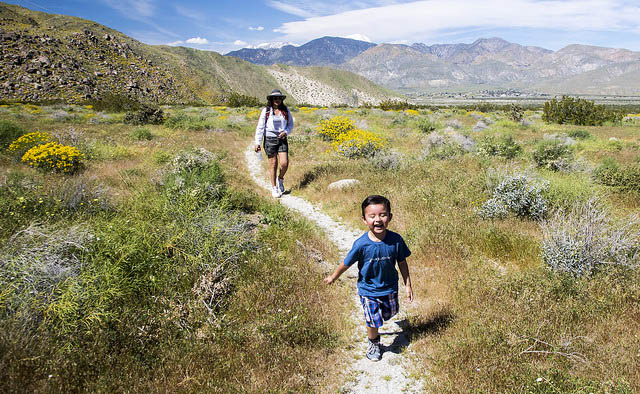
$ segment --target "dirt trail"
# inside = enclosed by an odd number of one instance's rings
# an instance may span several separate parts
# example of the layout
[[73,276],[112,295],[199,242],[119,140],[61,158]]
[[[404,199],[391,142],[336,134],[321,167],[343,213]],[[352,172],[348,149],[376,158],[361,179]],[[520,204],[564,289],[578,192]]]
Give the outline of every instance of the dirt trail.
[[[405,355],[408,350],[409,342],[402,329],[405,324],[405,316],[402,310],[398,315],[386,322],[380,330],[381,341],[384,351],[382,360],[375,362],[370,361],[364,356],[366,349],[366,330],[361,306],[356,293],[356,283],[357,269],[351,268],[340,279],[349,281],[353,289],[353,310],[352,317],[357,328],[352,335],[353,349],[350,353],[352,357],[350,364],[352,378],[343,389],[344,392],[363,393],[416,393],[425,391],[421,382],[409,377],[407,370],[404,366],[407,362]],[[335,221],[311,203],[301,198],[289,194],[281,196],[280,201],[284,206],[299,212],[305,217],[315,222],[338,248],[342,259],[346,255],[355,239],[363,233],[350,228],[344,224]],[[254,181],[260,186],[270,190],[271,186],[267,180],[265,171],[251,144],[245,153],[246,161],[249,172]],[[399,295],[405,295],[402,288]],[[401,302],[403,307],[407,304]]]

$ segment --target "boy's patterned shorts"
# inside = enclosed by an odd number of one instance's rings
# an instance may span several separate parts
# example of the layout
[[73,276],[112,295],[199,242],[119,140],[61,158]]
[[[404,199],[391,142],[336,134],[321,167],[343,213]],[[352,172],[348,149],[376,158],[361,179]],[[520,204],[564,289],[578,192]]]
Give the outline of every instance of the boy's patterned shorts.
[[392,293],[388,295],[377,297],[360,296],[360,300],[363,307],[365,317],[366,325],[370,327],[375,327],[377,328],[383,326],[384,320],[388,320],[393,316],[397,314],[398,310],[398,293]]

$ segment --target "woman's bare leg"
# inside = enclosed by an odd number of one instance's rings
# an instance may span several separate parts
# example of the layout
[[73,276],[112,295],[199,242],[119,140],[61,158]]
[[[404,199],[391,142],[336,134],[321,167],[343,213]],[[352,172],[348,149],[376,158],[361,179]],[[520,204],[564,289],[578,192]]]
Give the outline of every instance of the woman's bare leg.
[[287,171],[289,162],[288,161],[288,152],[278,152],[279,175],[279,178],[284,178],[284,176]]
[[276,177],[278,165],[278,155],[275,155],[271,157],[268,157],[269,161],[270,169],[270,178],[272,187],[276,187]]

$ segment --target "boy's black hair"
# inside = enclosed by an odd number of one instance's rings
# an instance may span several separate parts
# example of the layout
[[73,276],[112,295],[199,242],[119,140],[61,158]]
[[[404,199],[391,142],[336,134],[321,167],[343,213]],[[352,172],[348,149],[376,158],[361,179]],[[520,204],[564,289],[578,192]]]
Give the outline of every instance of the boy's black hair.
[[371,195],[366,198],[365,199],[362,204],[362,215],[364,218],[364,211],[366,207],[370,205],[383,204],[389,213],[391,213],[391,210],[390,201],[386,198],[382,196],[378,195]]

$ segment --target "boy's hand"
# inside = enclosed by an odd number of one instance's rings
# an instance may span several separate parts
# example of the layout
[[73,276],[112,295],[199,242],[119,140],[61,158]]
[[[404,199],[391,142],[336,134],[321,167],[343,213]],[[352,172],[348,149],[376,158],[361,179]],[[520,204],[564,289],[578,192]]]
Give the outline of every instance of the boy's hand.
[[323,280],[325,284],[329,285],[330,284],[334,282],[334,279],[332,275],[327,276],[324,280]]
[[406,287],[407,299],[410,304],[413,300],[413,295],[412,288],[410,284],[409,283]]

